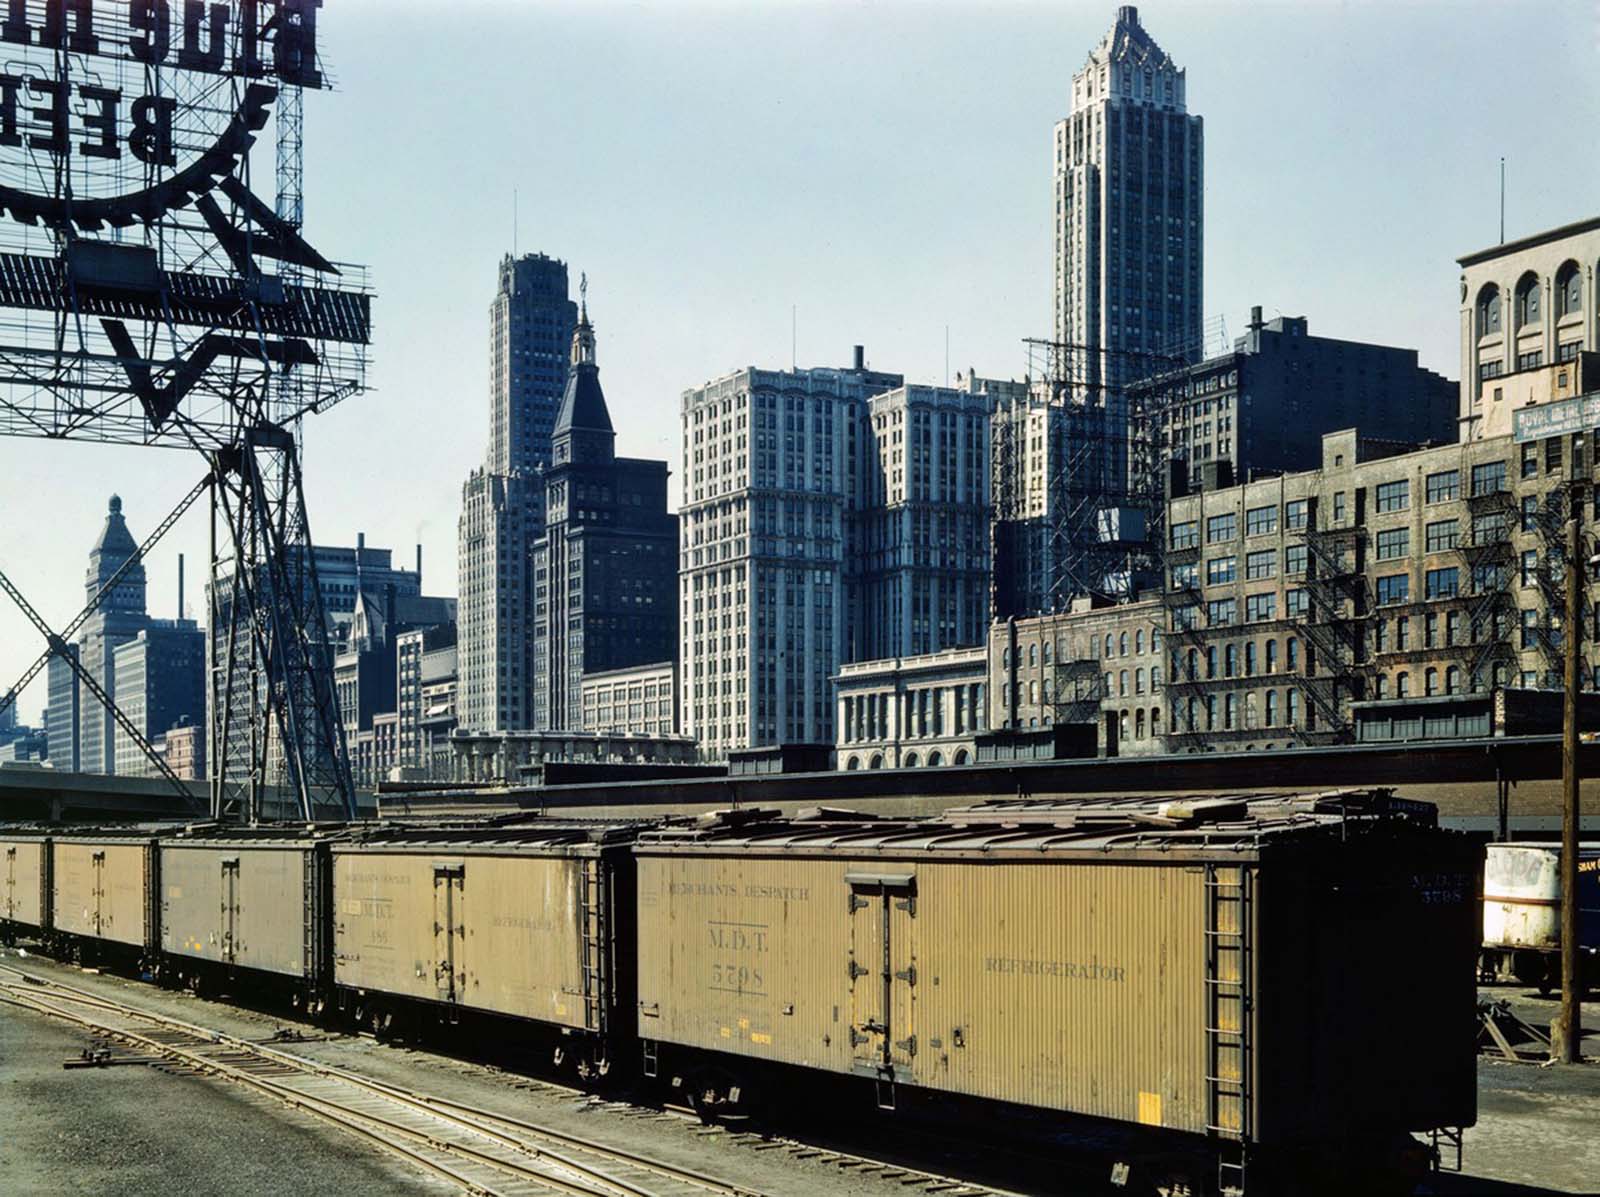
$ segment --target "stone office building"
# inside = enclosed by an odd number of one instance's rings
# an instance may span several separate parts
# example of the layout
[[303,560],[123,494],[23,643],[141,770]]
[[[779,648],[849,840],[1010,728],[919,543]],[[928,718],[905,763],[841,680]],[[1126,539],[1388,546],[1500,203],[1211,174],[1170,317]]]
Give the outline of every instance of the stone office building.
[[980,645],[906,657],[843,665],[836,678],[837,708],[836,767],[841,770],[934,767],[973,763],[976,737],[988,729],[986,649]]
[[546,524],[533,552],[534,728],[573,732],[583,727],[582,687],[584,675],[672,660],[677,646],[677,583],[678,518],[667,510],[667,462],[616,456],[616,436],[599,378],[594,332],[584,308],[573,338],[571,367],[555,426],[550,467],[545,472]]

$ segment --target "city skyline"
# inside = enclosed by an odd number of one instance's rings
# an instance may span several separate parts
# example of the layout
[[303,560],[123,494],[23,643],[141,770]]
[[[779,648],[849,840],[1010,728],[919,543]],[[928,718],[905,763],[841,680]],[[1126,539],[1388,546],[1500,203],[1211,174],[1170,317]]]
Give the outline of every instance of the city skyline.
[[[595,316],[608,327],[608,376],[627,407],[619,415],[619,452],[668,459],[681,494],[680,394],[741,365],[788,366],[792,308],[798,307],[800,365],[845,365],[852,342],[866,343],[869,363],[926,384],[944,381],[945,324],[950,324],[950,368],[1006,378],[1025,368],[1019,338],[1050,329],[1049,182],[1042,151],[1068,105],[1071,76],[1116,14],[1114,4],[987,13],[945,6],[908,10],[783,9],[757,20],[724,8],[653,13],[483,6],[507,27],[501,48],[428,25],[433,51],[408,79],[386,68],[422,40],[425,5],[351,4],[325,17],[326,52],[344,90],[333,104],[311,97],[308,228],[374,265],[379,297],[374,392],[319,418],[306,443],[312,531],[320,544],[353,544],[359,530],[402,555],[420,540],[436,593],[452,593],[459,480],[481,454],[487,378],[483,277],[512,245],[512,189],[520,189],[520,252],[545,251],[590,274]],[[1499,74],[1525,67],[1589,91],[1596,14],[1466,8],[1195,8],[1143,4],[1142,21],[1191,74],[1190,108],[1207,116],[1207,316],[1224,313],[1235,336],[1251,303],[1309,319],[1327,335],[1419,347],[1424,365],[1456,376],[1455,257],[1497,240],[1497,155],[1510,158],[1508,238],[1580,217],[1595,167],[1578,158],[1559,180],[1535,165],[1557,153],[1556,132],[1522,127],[1462,65],[1493,44]],[[127,451],[8,442],[0,455],[14,494],[39,494],[51,515],[23,510],[0,535],[0,561],[57,627],[78,610],[78,566],[111,491],[121,492],[140,527],[152,528],[199,475],[194,461]],[[439,148],[438,179],[421,188],[387,170],[357,172],[338,160],[359,139],[465,70],[471,52],[479,85],[452,107],[424,108],[412,135]],[[172,614],[177,551],[204,560],[203,520],[190,516],[148,561],[152,611]],[[575,48],[520,95],[532,134],[505,121],[514,51],[560,36]],[[0,686],[7,686],[40,646],[11,610],[0,612]],[[576,188],[542,184],[547,163],[585,152]],[[888,58],[925,86],[906,92],[868,66]],[[38,686],[22,699],[21,720],[35,724],[45,696]],[[888,280],[906,301],[887,306],[869,280]],[[735,87],[756,98],[743,113],[723,101]],[[669,34],[681,59],[668,70],[659,46]],[[191,603],[198,608],[202,571],[191,569]],[[751,60],[725,66],[731,43]],[[616,133],[637,128],[641,152]],[[1293,87],[1300,104],[1272,101]],[[1380,119],[1404,105],[1407,121]],[[741,151],[758,169],[737,171]]]

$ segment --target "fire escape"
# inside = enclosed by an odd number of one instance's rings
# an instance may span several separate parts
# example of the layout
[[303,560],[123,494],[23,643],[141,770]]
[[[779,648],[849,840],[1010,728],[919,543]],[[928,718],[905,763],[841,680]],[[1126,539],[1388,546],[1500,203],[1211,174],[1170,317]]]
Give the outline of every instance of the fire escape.
[[1532,625],[1517,635],[1531,637],[1541,661],[1540,683],[1544,688],[1559,689],[1564,685],[1564,656],[1562,648],[1562,627],[1566,598],[1566,560],[1565,527],[1568,505],[1566,487],[1558,486],[1547,491],[1537,503],[1523,530],[1537,533],[1537,563],[1533,573],[1543,608]]
[[[1164,687],[1171,704],[1167,740],[1175,751],[1195,751],[1204,744],[1209,734],[1200,724],[1198,706],[1203,705],[1211,689],[1204,675],[1208,631],[1203,625],[1203,601],[1198,578],[1201,557],[1197,530],[1192,541],[1168,544],[1165,563],[1167,574],[1161,591],[1167,624],[1168,676]],[[1198,700],[1195,711],[1190,712],[1191,700]]]
[[1463,594],[1468,596],[1468,619],[1472,652],[1467,671],[1467,689],[1473,692],[1486,692],[1505,682],[1516,653],[1511,639],[1515,604],[1511,590],[1514,562],[1511,535],[1513,511],[1512,495],[1503,487],[1472,494],[1467,501],[1471,535],[1459,538],[1458,549],[1465,571]]
[[1335,526],[1322,520],[1316,499],[1312,499],[1302,537],[1308,554],[1305,581],[1306,603],[1297,627],[1306,645],[1302,684],[1306,707],[1302,722],[1295,726],[1297,738],[1304,744],[1348,743],[1354,738],[1348,703],[1364,698],[1369,667],[1364,645],[1365,623],[1373,607],[1372,587],[1363,567],[1367,537],[1358,490],[1355,520]]
[[1054,670],[1051,700],[1053,708],[1053,721],[1056,725],[1089,723],[1097,725],[1100,719],[1101,703],[1108,694],[1100,661],[1093,658],[1082,658],[1075,660],[1058,662]]

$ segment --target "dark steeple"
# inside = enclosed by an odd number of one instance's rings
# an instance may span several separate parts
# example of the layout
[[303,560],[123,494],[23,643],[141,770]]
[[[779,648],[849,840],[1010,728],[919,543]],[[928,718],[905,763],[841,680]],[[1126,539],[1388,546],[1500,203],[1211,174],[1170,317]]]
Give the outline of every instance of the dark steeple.
[[[128,529],[122,513],[122,502],[118,496],[111,495],[106,522],[90,553],[90,562],[85,581],[87,595],[92,601],[106,582],[129,560],[138,556],[138,546]],[[130,613],[143,617],[146,612],[146,576],[142,563],[135,561],[134,565],[125,573],[115,589],[101,603],[99,609],[104,612]]]
[[578,323],[574,329],[569,374],[553,432],[552,464],[558,466],[575,462],[611,461],[614,457],[615,434],[599,379],[596,361],[594,330],[586,313],[586,276],[580,284],[580,293],[583,297]]

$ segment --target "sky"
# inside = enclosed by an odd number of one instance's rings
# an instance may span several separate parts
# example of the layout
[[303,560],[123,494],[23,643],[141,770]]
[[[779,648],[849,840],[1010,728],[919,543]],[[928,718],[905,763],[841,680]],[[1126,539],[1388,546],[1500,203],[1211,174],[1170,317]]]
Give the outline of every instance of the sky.
[[[681,392],[742,366],[843,365],[860,342],[871,366],[937,384],[972,367],[985,376],[1021,377],[1028,365],[1022,338],[1051,335],[1052,125],[1066,113],[1071,77],[1115,19],[1114,3],[714,3],[503,0],[325,0],[318,38],[338,89],[306,97],[306,236],[330,258],[369,265],[377,294],[370,391],[308,421],[305,459],[311,528],[317,542],[391,547],[405,564],[422,544],[426,591],[453,595],[461,480],[483,459],[488,435],[488,311],[502,254],[543,250],[587,275],[601,374],[622,454],[669,459],[678,502]],[[1506,158],[1506,235],[1511,238],[1597,214],[1600,170],[1590,143],[1600,104],[1600,0],[1545,2],[1202,3],[1167,0],[1139,5],[1143,25],[1187,73],[1189,109],[1205,118],[1205,313],[1238,336],[1251,310],[1308,316],[1312,333],[1416,347],[1426,367],[1458,376],[1458,256],[1499,241],[1499,158]],[[0,566],[53,626],[65,625],[84,603],[84,569],[113,491],[141,540],[201,475],[201,463],[182,452],[0,440]],[[147,560],[152,615],[177,615],[177,553],[188,555],[188,608],[202,608],[207,529],[198,506]],[[0,598],[0,694],[43,647],[27,622]],[[19,704],[22,721],[38,724],[46,694],[35,684]]]

